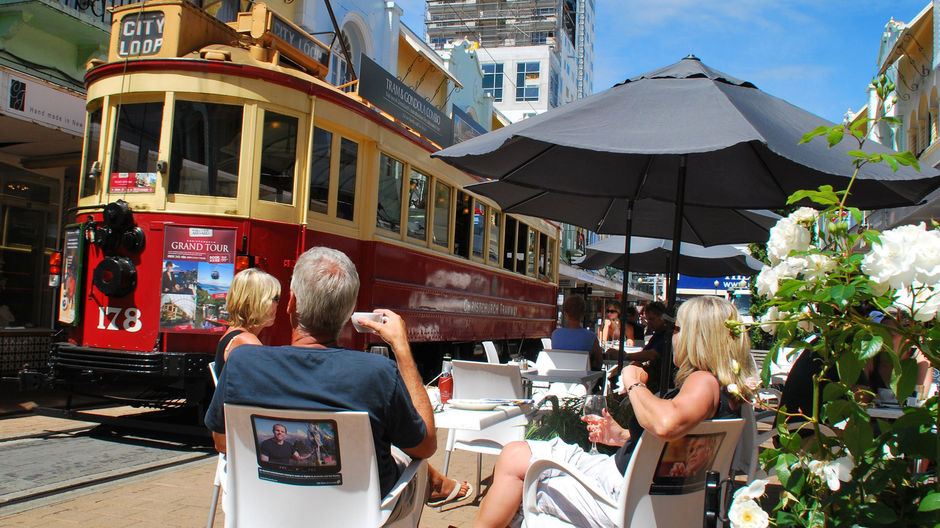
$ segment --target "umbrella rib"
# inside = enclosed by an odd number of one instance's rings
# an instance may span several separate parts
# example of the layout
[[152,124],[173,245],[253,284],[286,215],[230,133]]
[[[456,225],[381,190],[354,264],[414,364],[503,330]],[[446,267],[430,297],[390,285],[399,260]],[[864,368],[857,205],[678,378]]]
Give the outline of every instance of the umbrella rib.
[[613,207],[614,201],[612,197],[608,203],[608,204],[608,205],[605,209],[604,213],[596,225],[594,231],[598,232],[603,224],[605,223]]
[[771,175],[771,179],[776,187],[785,198],[789,198],[789,193],[781,186],[775,174],[766,163],[758,150],[756,149],[754,141],[748,141],[747,143],[766,172]]
[[647,181],[649,175],[649,171],[653,161],[653,155],[647,156],[647,161],[642,173],[642,177],[638,182],[633,194],[633,198],[639,198],[639,194],[642,189]]
[[549,144],[547,147],[509,171],[499,179],[503,181],[509,181],[512,176],[519,171],[523,169],[531,163],[542,156],[547,152],[557,146],[554,144]]
[[547,194],[548,193],[544,191],[514,203],[504,208],[504,212],[505,211],[509,212],[518,207],[520,207]]

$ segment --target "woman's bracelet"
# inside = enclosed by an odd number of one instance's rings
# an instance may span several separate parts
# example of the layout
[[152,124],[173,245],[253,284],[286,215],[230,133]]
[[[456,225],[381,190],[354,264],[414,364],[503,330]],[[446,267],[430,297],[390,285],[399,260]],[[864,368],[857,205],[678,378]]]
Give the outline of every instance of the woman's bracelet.
[[629,387],[628,388],[626,392],[627,397],[629,397],[632,390],[637,387],[639,386],[646,387],[645,383],[641,382],[636,382]]

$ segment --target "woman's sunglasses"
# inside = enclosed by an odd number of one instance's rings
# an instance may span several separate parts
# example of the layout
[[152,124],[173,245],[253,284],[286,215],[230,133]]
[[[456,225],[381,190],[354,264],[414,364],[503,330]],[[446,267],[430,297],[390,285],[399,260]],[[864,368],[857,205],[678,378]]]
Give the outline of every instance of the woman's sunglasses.
[[616,310],[607,310],[607,313],[620,313]]

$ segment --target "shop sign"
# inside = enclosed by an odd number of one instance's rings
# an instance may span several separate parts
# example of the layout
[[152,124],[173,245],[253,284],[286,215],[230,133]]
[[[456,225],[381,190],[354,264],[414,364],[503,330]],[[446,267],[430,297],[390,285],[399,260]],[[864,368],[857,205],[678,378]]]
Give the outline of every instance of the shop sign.
[[361,57],[359,91],[360,96],[442,147],[450,146],[453,142],[453,122],[423,97],[411,89],[363,54]]
[[64,324],[77,325],[80,321],[80,316],[79,306],[83,284],[83,272],[85,241],[83,234],[82,224],[71,224],[65,228],[62,259],[62,280],[60,284],[59,299],[59,310],[58,321]]
[[120,21],[118,47],[117,52],[119,57],[143,56],[154,55],[158,53],[162,47],[165,22],[164,12],[159,11],[139,13],[129,13]]
[[228,315],[225,302],[234,274],[236,229],[167,225],[164,231],[164,248],[160,289],[160,332],[222,332],[228,324]]
[[112,173],[110,177],[109,192],[113,194],[148,193],[154,193],[156,188],[156,184],[158,173],[142,173]]
[[66,132],[79,137],[83,135],[85,119],[85,99],[63,89],[56,88],[49,83],[30,77],[14,73],[8,70],[0,70],[0,110],[5,114]]

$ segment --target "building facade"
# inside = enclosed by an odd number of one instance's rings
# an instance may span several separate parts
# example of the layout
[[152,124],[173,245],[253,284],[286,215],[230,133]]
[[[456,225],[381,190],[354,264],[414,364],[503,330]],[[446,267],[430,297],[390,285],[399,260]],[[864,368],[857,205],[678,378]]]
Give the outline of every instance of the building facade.
[[479,44],[478,56],[483,70],[483,87],[492,95],[495,107],[514,122],[593,93],[594,35],[595,17],[594,0],[428,0],[426,17],[427,41],[437,50],[451,43],[465,39]]

